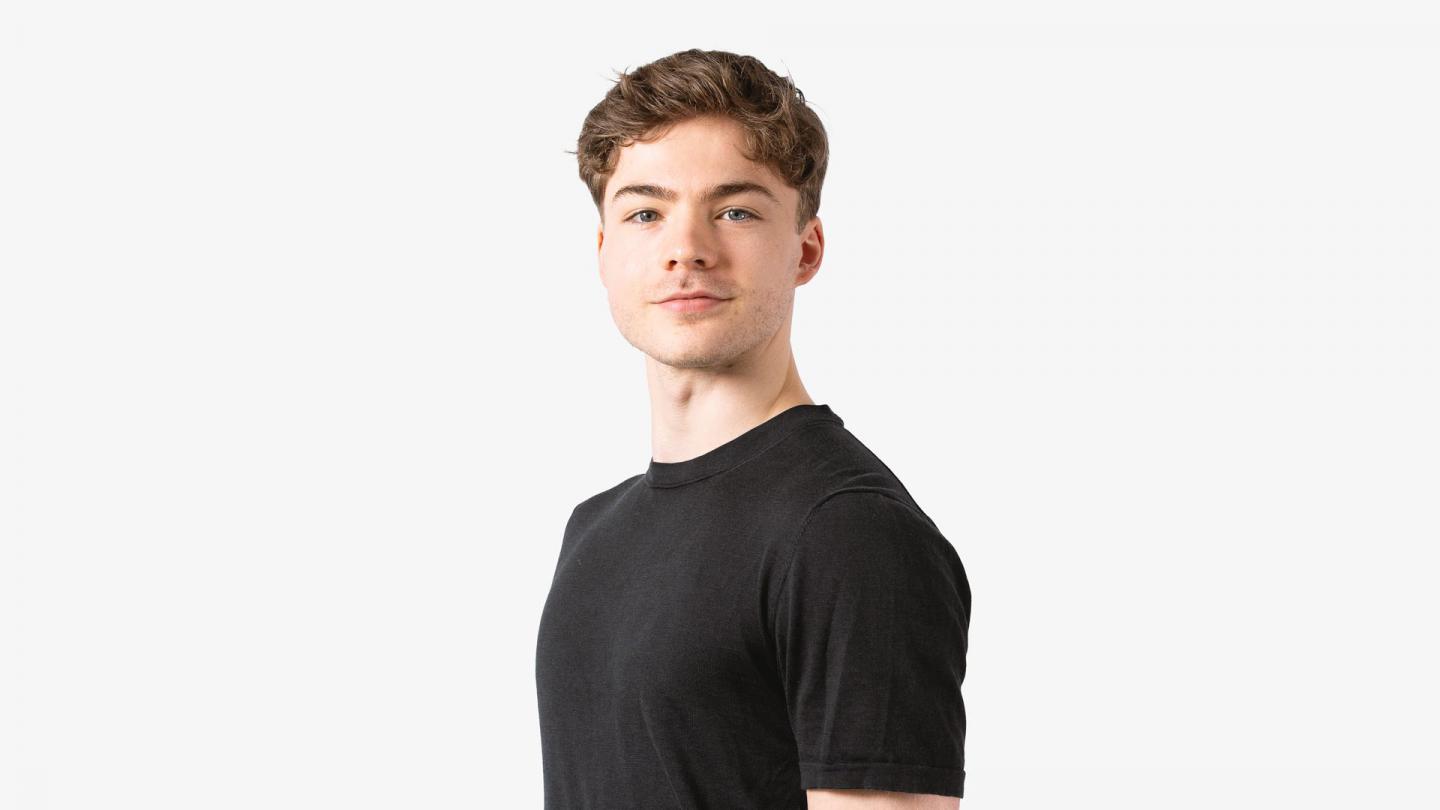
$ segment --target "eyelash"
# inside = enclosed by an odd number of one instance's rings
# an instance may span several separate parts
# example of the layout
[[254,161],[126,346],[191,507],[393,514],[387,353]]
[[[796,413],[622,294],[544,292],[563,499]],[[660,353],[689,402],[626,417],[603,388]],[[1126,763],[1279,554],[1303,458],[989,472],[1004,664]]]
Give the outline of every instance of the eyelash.
[[[723,217],[730,212],[737,211],[748,215],[743,219],[727,219],[728,222],[739,223],[760,219],[757,215],[752,212],[745,209],[737,208],[729,208],[721,212],[721,216]],[[624,221],[632,221],[637,216],[643,213],[658,213],[651,209],[641,209],[626,217]],[[648,222],[640,222],[637,224],[652,224],[653,220]]]

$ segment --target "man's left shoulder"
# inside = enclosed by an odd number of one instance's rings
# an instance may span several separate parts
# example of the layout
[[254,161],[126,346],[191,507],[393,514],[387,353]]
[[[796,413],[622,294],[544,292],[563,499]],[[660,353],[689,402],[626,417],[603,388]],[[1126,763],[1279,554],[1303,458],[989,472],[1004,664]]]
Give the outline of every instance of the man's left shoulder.
[[899,484],[873,484],[853,485],[825,493],[809,511],[804,521],[798,541],[825,542],[827,537],[844,537],[849,543],[881,543],[908,551],[924,549],[953,553],[953,547],[934,521]]

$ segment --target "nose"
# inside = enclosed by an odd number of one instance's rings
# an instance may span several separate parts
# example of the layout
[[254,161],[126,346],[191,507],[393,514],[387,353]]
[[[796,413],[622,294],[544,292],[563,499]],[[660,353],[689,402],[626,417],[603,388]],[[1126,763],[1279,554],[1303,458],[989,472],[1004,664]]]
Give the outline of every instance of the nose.
[[715,266],[717,249],[704,214],[686,214],[678,209],[674,212],[669,234],[672,241],[668,249],[667,262],[667,269],[706,269]]

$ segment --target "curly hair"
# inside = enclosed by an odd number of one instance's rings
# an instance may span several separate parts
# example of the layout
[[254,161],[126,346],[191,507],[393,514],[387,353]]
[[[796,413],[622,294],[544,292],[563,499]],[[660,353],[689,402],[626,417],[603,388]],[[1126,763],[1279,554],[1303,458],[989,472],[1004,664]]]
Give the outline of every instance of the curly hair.
[[799,194],[796,229],[800,232],[817,213],[828,160],[828,139],[822,122],[790,77],[777,75],[756,58],[727,52],[690,49],[666,56],[626,73],[620,73],[602,100],[589,111],[583,123],[575,151],[580,175],[603,219],[604,190],[617,164],[620,149],[635,142],[648,142],[663,136],[673,124],[702,115],[724,115],[738,122],[745,129],[745,157],[771,168]]

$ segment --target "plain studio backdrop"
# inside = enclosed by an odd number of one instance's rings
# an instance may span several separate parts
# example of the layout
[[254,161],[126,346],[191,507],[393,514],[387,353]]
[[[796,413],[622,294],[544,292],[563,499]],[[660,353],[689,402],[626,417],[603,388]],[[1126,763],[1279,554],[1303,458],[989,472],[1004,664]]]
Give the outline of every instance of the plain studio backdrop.
[[833,153],[821,206],[828,247],[820,276],[797,292],[793,346],[807,388],[893,467],[962,555],[975,595],[968,676],[967,808],[1437,807],[1436,565],[1440,392],[1439,30],[1418,4],[1118,4],[922,14],[721,4],[685,9],[658,3],[499,11],[462,3],[7,3],[0,15],[0,808],[539,808],[543,797],[534,675],[535,633],[570,508],[644,468],[651,450],[643,358],[615,329],[595,267],[595,211],[567,151],[616,72],[692,46],[749,53],[796,80],[829,128]]

